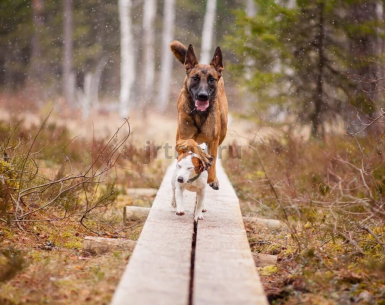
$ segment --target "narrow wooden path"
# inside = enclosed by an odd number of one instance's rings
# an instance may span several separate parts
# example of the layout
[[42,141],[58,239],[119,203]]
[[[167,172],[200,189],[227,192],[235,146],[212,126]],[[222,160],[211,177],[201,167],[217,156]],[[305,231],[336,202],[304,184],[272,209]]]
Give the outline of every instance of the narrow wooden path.
[[194,224],[195,193],[185,192],[186,215],[181,217],[176,216],[171,204],[172,191],[171,186],[171,179],[175,166],[174,162],[168,169],[158,192],[139,239],[111,303],[113,305],[176,305],[231,304],[238,305],[249,304],[268,305],[252,256],[244,227],[238,199],[221,165],[217,166],[218,177],[220,184],[220,191],[215,191],[207,186],[205,207],[209,210],[204,215],[205,219]]

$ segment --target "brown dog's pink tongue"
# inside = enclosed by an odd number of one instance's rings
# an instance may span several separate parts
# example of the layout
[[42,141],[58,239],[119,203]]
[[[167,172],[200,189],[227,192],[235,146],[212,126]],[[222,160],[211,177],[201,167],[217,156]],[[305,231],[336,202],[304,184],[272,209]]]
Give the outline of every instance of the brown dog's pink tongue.
[[198,111],[205,111],[209,106],[209,102],[208,100],[206,101],[195,100],[195,106]]

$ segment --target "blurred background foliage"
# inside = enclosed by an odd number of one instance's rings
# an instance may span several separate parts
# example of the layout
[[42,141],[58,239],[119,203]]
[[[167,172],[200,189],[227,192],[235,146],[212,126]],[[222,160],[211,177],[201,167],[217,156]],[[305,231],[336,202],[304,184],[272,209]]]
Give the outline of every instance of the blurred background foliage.
[[[254,116],[263,114],[274,123],[295,119],[304,124],[311,124],[313,136],[323,134],[326,128],[340,119],[347,121],[357,120],[357,111],[362,121],[375,118],[381,106],[382,90],[376,90],[378,83],[363,83],[369,80],[379,79],[383,76],[384,24],[383,1],[345,0],[281,0],[248,0],[224,0],[217,3],[213,45],[223,45],[226,62],[229,97],[243,97],[230,100],[232,110]],[[39,0],[39,6],[33,5],[34,1],[16,0],[3,0],[0,5],[0,87],[3,92],[21,91],[29,88],[43,101],[62,94],[63,22],[63,2]],[[103,60],[106,64],[100,81],[100,96],[106,101],[116,100],[119,94],[120,42],[118,10],[118,0],[73,1],[73,68],[76,78],[76,88],[83,88],[87,72],[94,71]],[[192,43],[199,54],[201,37],[207,1],[176,0],[175,13],[175,38],[186,44]],[[135,107],[140,107],[142,100],[141,91],[143,60],[143,29],[142,24],[143,6],[141,1],[133,1],[131,13],[134,39],[132,43],[136,56],[136,73],[134,91]],[[164,1],[157,1],[155,27],[156,85],[159,80],[161,53]],[[183,73],[183,69],[176,69],[174,78],[179,80]],[[157,103],[155,98],[150,106]]]

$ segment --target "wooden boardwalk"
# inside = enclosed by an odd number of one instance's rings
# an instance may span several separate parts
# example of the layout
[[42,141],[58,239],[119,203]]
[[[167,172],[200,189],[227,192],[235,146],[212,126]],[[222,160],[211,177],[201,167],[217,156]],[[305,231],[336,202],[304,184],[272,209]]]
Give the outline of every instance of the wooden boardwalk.
[[171,204],[172,191],[171,186],[171,179],[175,166],[174,162],[168,169],[158,192],[139,239],[112,300],[112,305],[175,305],[232,304],[236,305],[251,304],[267,305],[267,301],[260,281],[249,246],[237,197],[221,165],[217,165],[217,172],[220,185],[220,191],[214,191],[210,187],[206,187],[206,200],[205,205],[208,210],[204,215],[205,219],[194,224],[195,193],[185,192],[186,215],[181,217],[176,216]]

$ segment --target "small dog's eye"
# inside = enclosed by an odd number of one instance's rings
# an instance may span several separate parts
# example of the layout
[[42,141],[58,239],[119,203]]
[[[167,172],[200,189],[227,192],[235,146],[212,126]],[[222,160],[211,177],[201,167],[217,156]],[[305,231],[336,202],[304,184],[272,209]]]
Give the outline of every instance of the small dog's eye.
[[188,170],[190,170],[194,168],[195,167],[189,167]]
[[177,165],[177,168],[181,168],[181,166],[179,165]]

